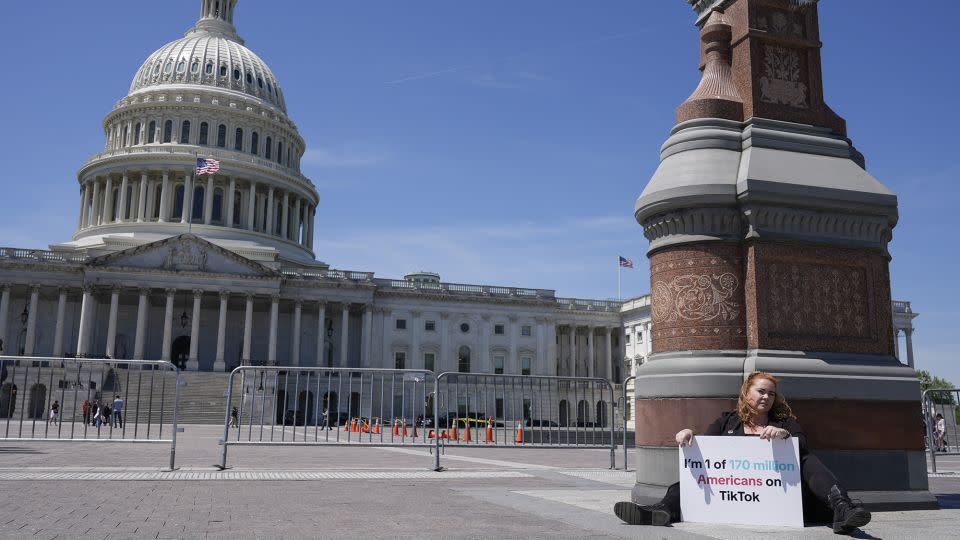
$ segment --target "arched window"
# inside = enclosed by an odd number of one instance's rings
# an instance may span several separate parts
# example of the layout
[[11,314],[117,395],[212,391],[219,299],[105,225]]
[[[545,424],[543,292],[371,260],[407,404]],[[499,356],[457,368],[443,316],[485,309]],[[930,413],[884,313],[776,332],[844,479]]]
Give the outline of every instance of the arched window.
[[234,69],[233,72],[233,76],[235,80],[239,81],[241,78],[241,73],[239,69]]
[[269,135],[266,139],[265,152],[265,158],[269,160],[272,159],[272,139]]
[[126,147],[127,143],[128,129],[129,128],[126,127],[122,128],[121,143],[121,147]]
[[251,152],[254,156],[258,154],[259,138],[258,133],[254,131],[251,137]]
[[119,208],[120,188],[114,188],[112,192],[112,204],[111,213],[108,220],[112,221],[116,220],[119,216]]
[[588,402],[584,400],[579,400],[577,407],[577,427],[585,427],[589,420],[589,406]]
[[179,142],[182,144],[189,144],[191,124],[191,122],[187,120],[182,121],[180,138]]
[[219,76],[222,77],[226,77],[227,75],[227,66],[224,64],[220,66],[219,72]]
[[128,185],[125,206],[123,210],[123,214],[122,219],[131,219],[131,214],[132,206],[134,203],[134,189],[132,185]]
[[264,85],[263,80],[261,77],[257,77],[258,85],[260,89],[263,89]]
[[215,188],[213,193],[212,216],[211,215],[212,222],[218,223],[222,223],[223,219],[223,209],[222,211],[224,193],[222,188]]
[[173,66],[172,60],[168,60],[165,65],[164,68],[164,72],[165,74],[169,74],[172,72]]
[[248,85],[252,84],[253,82],[253,78],[250,72],[247,72],[246,75],[246,81]]
[[233,211],[232,222],[234,226],[240,226],[240,211],[242,199],[242,194],[238,191],[234,191],[234,205]]
[[177,69],[176,70],[178,74],[180,73],[184,73],[186,68],[186,66],[185,61],[181,60],[180,60],[177,65]]
[[172,129],[173,125],[171,120],[167,120],[164,124],[163,138],[162,141],[164,143],[170,143],[172,140]]
[[568,404],[567,400],[561,400],[559,403],[559,424],[561,427],[565,427],[569,425],[569,417]]
[[274,230],[276,235],[282,235],[281,229],[282,225],[282,201],[276,201],[276,205],[274,213],[275,221]]
[[178,185],[175,190],[174,205],[172,215],[171,217],[179,219],[183,217],[184,193],[184,185]]
[[156,186],[154,196],[154,201],[153,216],[151,217],[157,218],[161,215],[162,185],[158,183]]
[[217,146],[223,148],[225,147],[226,127],[223,123],[218,126],[217,141]]
[[154,143],[155,141],[156,126],[156,122],[154,121],[149,122],[148,143]]
[[157,62],[154,67],[153,72],[154,75],[160,74],[159,73],[161,69],[161,62]]
[[283,144],[282,142],[278,142],[277,158],[277,162],[282,165]]
[[212,62],[208,62],[205,66],[205,74],[210,76],[213,72],[213,64]]
[[199,62],[195,60],[194,61],[191,66],[191,73],[195,73],[194,74],[199,72]]
[[467,346],[461,346],[458,351],[458,371],[462,373],[470,373],[470,348]]
[[235,143],[234,147],[236,151],[242,151],[243,137],[243,132],[242,128],[237,128],[235,134]]
[[199,185],[194,187],[192,205],[192,212],[190,216],[190,220],[195,223],[198,222],[202,223],[204,219],[204,202],[205,188]]
[[140,139],[141,125],[139,122],[135,125],[134,136],[134,145],[139,145],[140,143]]
[[208,145],[208,123],[203,121],[200,125],[199,136],[199,141],[198,141],[200,145]]

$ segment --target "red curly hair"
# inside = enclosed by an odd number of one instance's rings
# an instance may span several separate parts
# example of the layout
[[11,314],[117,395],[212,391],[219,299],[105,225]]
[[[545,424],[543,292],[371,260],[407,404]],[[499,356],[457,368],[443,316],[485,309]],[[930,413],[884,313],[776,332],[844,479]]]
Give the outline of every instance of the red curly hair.
[[[771,381],[777,388],[779,382],[777,378],[770,374],[765,372],[752,372],[742,384],[738,400],[737,409],[737,413],[739,417],[744,424],[752,424],[750,419],[757,415],[759,411],[752,405],[747,397],[747,395],[754,382],[760,379],[765,379]],[[784,396],[778,390],[774,402],[768,414],[769,418],[777,420],[785,420],[791,418],[796,418],[793,413]]]

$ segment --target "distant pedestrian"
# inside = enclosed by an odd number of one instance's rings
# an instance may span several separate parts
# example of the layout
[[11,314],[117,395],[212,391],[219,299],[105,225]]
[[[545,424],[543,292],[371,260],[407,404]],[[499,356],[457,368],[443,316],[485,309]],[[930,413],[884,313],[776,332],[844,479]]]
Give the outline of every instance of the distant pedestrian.
[[328,409],[325,408],[322,413],[322,417],[323,417],[322,421],[323,427],[324,427],[328,430],[332,429],[331,427]]
[[936,451],[943,452],[947,451],[945,435],[946,428],[945,419],[942,413],[937,413],[935,427],[934,431],[935,439]]
[[82,403],[82,416],[84,425],[90,424],[91,420],[91,413],[92,405],[90,401],[86,399]]
[[230,426],[239,428],[239,411],[237,406],[233,406],[231,411],[231,415]]
[[108,404],[104,403],[101,408],[102,410],[101,414],[102,422],[105,426],[110,427],[111,425],[111,418],[112,412],[110,407]]
[[51,408],[50,415],[47,423],[58,424],[59,410],[60,406],[58,400],[55,400]]
[[116,395],[113,404],[112,423],[113,427],[123,428],[122,408],[124,403],[120,396],[121,395]]
[[101,413],[99,400],[94,400],[91,406],[92,417],[91,420],[91,426],[100,427],[100,421]]

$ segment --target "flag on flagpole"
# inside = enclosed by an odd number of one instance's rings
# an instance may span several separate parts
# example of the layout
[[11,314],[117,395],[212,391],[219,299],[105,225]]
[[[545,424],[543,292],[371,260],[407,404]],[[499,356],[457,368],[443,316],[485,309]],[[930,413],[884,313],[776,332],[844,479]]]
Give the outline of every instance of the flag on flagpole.
[[619,256],[619,265],[620,267],[629,268],[634,268],[632,259],[624,258],[623,256]]
[[220,162],[214,159],[208,158],[197,157],[196,171],[196,175],[213,174],[219,171],[220,167]]

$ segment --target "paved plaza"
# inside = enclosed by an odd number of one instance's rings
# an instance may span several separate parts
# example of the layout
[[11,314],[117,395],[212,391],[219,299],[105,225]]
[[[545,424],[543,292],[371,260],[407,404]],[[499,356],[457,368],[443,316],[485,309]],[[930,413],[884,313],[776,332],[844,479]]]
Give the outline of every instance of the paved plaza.
[[[399,538],[745,538],[836,538],[828,527],[809,527],[803,530],[703,525],[684,523],[667,528],[632,527],[621,523],[610,511],[615,501],[628,499],[634,479],[632,471],[608,470],[609,451],[588,449],[560,450],[471,448],[447,449],[441,460],[446,471],[431,472],[432,455],[421,448],[289,447],[230,447],[228,471],[215,468],[222,427],[189,425],[178,439],[177,471],[168,471],[169,445],[157,444],[69,443],[0,443],[0,538],[287,538],[332,537]],[[960,457],[940,457],[931,484],[945,510],[877,513],[861,538],[955,538],[960,522]]]

